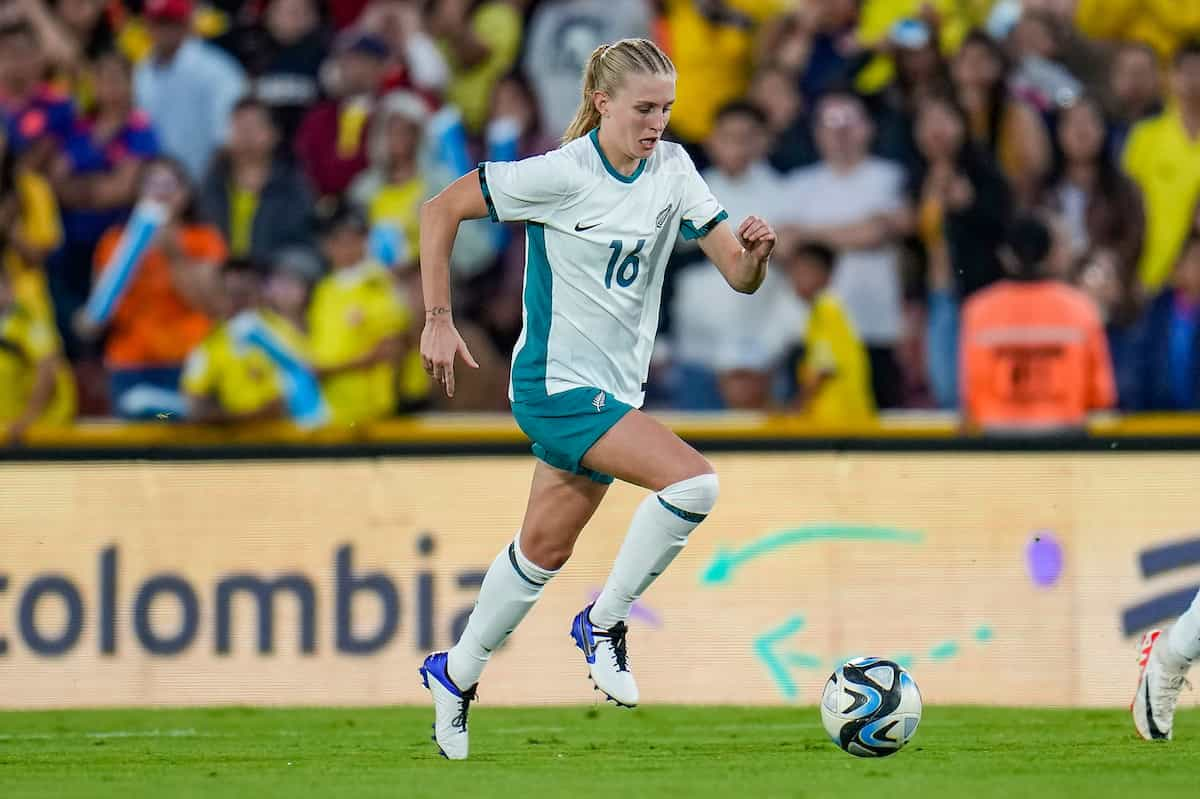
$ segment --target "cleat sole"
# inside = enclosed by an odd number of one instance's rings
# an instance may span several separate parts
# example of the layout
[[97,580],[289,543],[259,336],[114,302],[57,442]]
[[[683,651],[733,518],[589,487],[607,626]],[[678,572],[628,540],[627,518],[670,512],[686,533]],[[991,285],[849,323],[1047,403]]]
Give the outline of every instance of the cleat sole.
[[619,708],[633,709],[637,706],[623,703],[616,699],[606,692],[599,688],[592,678],[593,690],[601,693],[605,697],[606,701],[611,702]]

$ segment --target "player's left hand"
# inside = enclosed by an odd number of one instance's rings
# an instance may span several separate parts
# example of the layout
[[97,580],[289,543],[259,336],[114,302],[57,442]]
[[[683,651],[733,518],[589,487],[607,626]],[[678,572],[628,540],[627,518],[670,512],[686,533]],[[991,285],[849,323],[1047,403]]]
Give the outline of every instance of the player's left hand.
[[760,262],[764,261],[771,255],[776,243],[776,234],[774,230],[766,221],[756,216],[749,216],[742,222],[737,231],[737,236],[749,256]]

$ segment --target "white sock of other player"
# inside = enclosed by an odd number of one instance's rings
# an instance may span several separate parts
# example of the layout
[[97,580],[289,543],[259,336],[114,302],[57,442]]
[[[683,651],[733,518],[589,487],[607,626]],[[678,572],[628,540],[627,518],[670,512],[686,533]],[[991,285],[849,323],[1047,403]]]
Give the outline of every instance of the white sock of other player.
[[1190,606],[1179,618],[1166,634],[1168,645],[1163,653],[1164,661],[1167,665],[1183,671],[1200,656],[1200,593],[1197,593]]
[[590,621],[597,628],[608,629],[628,619],[632,605],[676,557],[686,543],[689,535],[711,511],[717,499],[719,484],[716,474],[704,474],[674,484],[645,498],[636,510],[609,577],[589,614]]
[[448,653],[447,667],[451,678],[462,691],[476,684],[493,651],[513,632],[539,598],[544,587],[558,572],[539,567],[522,554],[519,534],[497,557],[486,573],[475,604],[460,640]]

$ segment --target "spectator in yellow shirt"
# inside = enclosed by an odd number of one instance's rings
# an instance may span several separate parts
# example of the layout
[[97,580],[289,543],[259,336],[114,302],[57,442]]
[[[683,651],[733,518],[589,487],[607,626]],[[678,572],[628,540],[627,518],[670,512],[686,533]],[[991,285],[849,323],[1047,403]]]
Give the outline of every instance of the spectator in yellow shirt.
[[29,168],[27,157],[18,157],[9,144],[5,129],[0,125],[0,267],[11,279],[11,289],[22,306],[38,318],[53,324],[54,314],[44,270],[45,259],[61,244],[62,234],[58,205],[51,186],[45,177]]
[[1142,42],[1150,45],[1165,59],[1182,44],[1200,35],[1200,5],[1192,0],[1077,0],[1074,6],[1074,24],[1082,35],[1094,39],[1113,39]]
[[1191,213],[1200,194],[1200,43],[1190,43],[1181,48],[1175,59],[1171,80],[1174,97],[1170,107],[1162,113],[1136,125],[1130,134],[1122,158],[1124,169],[1141,189],[1146,211],[1147,225],[1144,245],[1138,269],[1141,286],[1148,296],[1162,288],[1170,274],[1191,226]]
[[259,273],[254,263],[244,259],[231,259],[222,270],[222,309],[225,321],[217,325],[189,355],[181,376],[181,389],[188,400],[190,421],[223,424],[273,420],[283,418],[286,411],[283,378],[278,368],[262,350],[239,343],[231,333],[229,322],[240,314],[253,313],[294,352],[304,358],[307,347],[302,333],[283,317],[264,307]]
[[524,24],[523,3],[516,0],[486,0],[472,3],[467,0],[441,0],[431,6],[430,29],[437,36],[452,70],[451,79],[446,91],[447,101],[461,109],[466,127],[474,133],[480,132],[486,120],[492,91],[501,77],[513,67],[520,51]]
[[380,419],[394,414],[398,403],[396,371],[412,318],[396,289],[391,272],[367,255],[367,221],[360,212],[347,204],[340,204],[322,221],[321,246],[332,272],[315,287],[309,312],[309,330],[311,350],[326,400],[332,411],[335,424],[353,424]]
[[[765,15],[760,12],[757,19],[734,3],[723,0],[668,0],[664,3],[666,28],[668,37],[667,48],[678,70],[677,101],[671,122],[673,131],[685,141],[699,143],[709,137],[719,108],[745,94],[752,74],[756,29]],[[778,10],[779,3],[759,2],[769,10]]]
[[797,369],[797,393],[793,407],[808,419],[824,425],[855,424],[873,419],[875,411],[867,352],[837,298],[827,290],[836,259],[835,253],[823,244],[801,243],[793,248],[781,261],[796,293],[811,307],[808,328],[804,343],[804,357]]
[[926,22],[935,22],[937,37],[935,44],[944,55],[954,54],[971,29],[983,26],[993,5],[993,0],[863,0],[856,33],[859,41],[868,48],[881,51],[867,68],[857,75],[857,87],[867,93],[873,93],[882,89],[896,76],[892,60],[883,50],[898,23],[904,20],[922,19]]
[[0,270],[0,443],[17,444],[32,424],[67,425],[74,417],[76,400],[73,380],[69,369],[62,358],[59,338],[51,320],[33,313],[18,301],[12,280],[5,270]]

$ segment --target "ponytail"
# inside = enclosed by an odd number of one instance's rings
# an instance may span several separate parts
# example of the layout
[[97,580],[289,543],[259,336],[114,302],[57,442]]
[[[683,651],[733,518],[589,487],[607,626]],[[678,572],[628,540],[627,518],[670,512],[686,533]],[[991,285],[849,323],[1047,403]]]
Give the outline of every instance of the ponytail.
[[600,121],[600,114],[595,105],[594,94],[597,90],[597,74],[601,60],[612,46],[607,44],[602,44],[592,51],[585,68],[583,78],[582,99],[574,117],[564,133],[563,138],[563,144],[585,135],[592,129],[598,126]]
[[611,44],[600,45],[591,53],[584,71],[581,102],[572,121],[564,132],[562,143],[567,143],[583,136],[600,124],[601,116],[595,104],[594,94],[599,91],[613,95],[622,84],[626,75],[632,73],[676,75],[675,67],[667,55],[654,43],[645,39],[624,39]]

